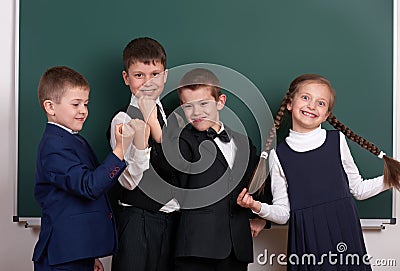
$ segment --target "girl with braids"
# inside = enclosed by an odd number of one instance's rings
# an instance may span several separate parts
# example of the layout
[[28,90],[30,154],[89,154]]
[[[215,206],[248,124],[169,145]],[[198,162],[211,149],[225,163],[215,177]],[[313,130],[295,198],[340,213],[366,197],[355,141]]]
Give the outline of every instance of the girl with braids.
[[[367,256],[359,218],[353,197],[360,200],[369,198],[393,186],[399,189],[399,162],[388,157],[374,145],[356,134],[337,120],[332,113],[335,97],[335,93],[329,81],[320,75],[312,74],[304,74],[293,80],[281,104],[280,109],[275,118],[274,131],[279,129],[286,115],[291,115],[292,127],[288,136],[275,150],[269,150],[271,139],[275,133],[267,141],[265,153],[269,153],[270,174],[273,182],[286,181],[290,204],[290,212],[287,263],[289,270],[346,270],[350,271],[371,270]],[[384,175],[373,179],[363,180],[352,158],[345,136],[379,157],[385,160]],[[255,212],[259,212],[266,204],[255,201],[244,189],[237,199],[239,205],[250,208]],[[263,165],[258,164],[261,170],[257,170],[252,181],[265,180]],[[321,125],[326,119],[336,130],[329,131],[322,129]],[[261,163],[266,163],[265,159],[261,159]]]

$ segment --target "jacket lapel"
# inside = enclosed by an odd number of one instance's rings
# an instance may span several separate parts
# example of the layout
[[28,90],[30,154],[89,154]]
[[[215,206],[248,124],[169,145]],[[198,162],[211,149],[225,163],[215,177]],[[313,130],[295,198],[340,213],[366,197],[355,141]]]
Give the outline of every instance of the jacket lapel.
[[85,164],[90,165],[94,168],[98,163],[93,151],[85,139],[82,137],[79,139],[64,129],[53,124],[47,124],[46,127],[46,134],[61,137],[72,146],[72,147],[77,153],[79,157]]
[[230,138],[234,140],[237,149],[234,162],[232,168],[233,174],[236,176],[243,176],[246,170],[249,163],[250,155],[250,143],[247,137],[239,133],[235,132],[231,130],[227,127],[225,125],[225,129],[226,129]]
[[[223,154],[217,145],[212,139],[208,138],[205,131],[198,131],[192,127],[191,129],[193,129],[195,133],[193,133],[197,140],[199,144],[199,151],[203,150],[203,149],[209,153],[207,154],[211,154],[212,158],[216,157],[216,160],[223,164],[224,167],[228,167],[228,164]],[[202,142],[207,141],[207,144]],[[217,153],[215,154],[215,148]]]

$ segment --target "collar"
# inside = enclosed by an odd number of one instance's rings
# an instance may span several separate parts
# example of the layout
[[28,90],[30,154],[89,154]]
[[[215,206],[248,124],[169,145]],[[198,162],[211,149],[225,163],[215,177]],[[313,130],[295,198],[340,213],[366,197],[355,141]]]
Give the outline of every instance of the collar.
[[72,134],[77,134],[78,132],[79,131],[74,131],[60,124],[54,122],[48,121],[48,124],[52,124],[57,126],[67,131]]
[[325,142],[326,136],[326,130],[321,128],[321,124],[319,127],[311,131],[306,133],[302,133],[294,131],[290,129],[289,135],[285,140],[288,145],[294,150],[300,152],[308,151],[319,147]]
[[225,130],[225,126],[224,125],[221,121],[219,121],[220,127],[219,131],[217,131],[218,134]]

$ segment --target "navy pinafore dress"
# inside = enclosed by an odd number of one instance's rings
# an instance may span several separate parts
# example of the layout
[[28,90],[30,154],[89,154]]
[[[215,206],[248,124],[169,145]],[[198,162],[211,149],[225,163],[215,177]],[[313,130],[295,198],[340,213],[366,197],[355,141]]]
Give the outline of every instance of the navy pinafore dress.
[[366,251],[359,218],[355,203],[349,188],[347,176],[343,168],[340,155],[340,144],[339,131],[327,131],[326,140],[319,148],[304,152],[297,152],[291,149],[285,141],[277,147],[277,154],[287,180],[291,212],[289,223],[288,250],[287,257],[288,270],[337,271],[335,270],[357,271],[372,270],[368,262],[369,257]]

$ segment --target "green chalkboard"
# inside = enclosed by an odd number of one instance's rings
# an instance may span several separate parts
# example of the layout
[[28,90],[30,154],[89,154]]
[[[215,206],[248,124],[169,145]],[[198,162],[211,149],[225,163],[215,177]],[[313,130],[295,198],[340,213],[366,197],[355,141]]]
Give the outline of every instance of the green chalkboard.
[[[254,83],[263,94],[274,114],[290,82],[297,76],[304,73],[318,73],[328,78],[336,90],[337,98],[334,113],[342,122],[380,147],[391,155],[393,147],[393,0],[269,0],[265,1],[219,0],[187,1],[180,0],[142,2],[127,0],[105,1],[88,1],[20,0],[19,26],[18,123],[18,168],[16,218],[40,217],[40,210],[33,196],[36,151],[46,120],[37,100],[37,87],[40,76],[50,66],[67,65],[83,74],[91,84],[89,116],[83,132],[101,161],[110,149],[105,135],[112,113],[128,103],[131,94],[121,79],[122,63],[122,49],[131,39],[141,36],[151,36],[163,44],[168,54],[167,67],[172,68],[179,65],[198,62],[219,64],[238,71]],[[388,191],[358,204],[361,218],[392,219],[392,192]],[[363,176],[369,178],[382,174],[383,162],[353,143],[349,143],[354,158]],[[240,115],[249,131],[256,130],[249,113],[244,111]],[[258,133],[249,132],[259,151],[262,144]],[[166,96],[166,104],[172,106],[176,104],[176,96]],[[228,105],[233,109],[241,110],[234,99],[228,100]]]

